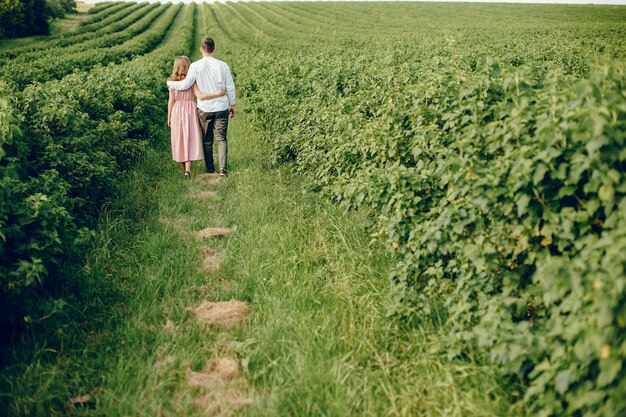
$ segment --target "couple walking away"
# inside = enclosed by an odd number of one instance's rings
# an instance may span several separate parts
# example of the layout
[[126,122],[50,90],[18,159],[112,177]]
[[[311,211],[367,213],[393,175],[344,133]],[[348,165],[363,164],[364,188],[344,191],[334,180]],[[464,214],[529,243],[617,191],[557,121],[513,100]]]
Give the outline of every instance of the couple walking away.
[[[207,173],[215,173],[213,154],[213,140],[217,140],[219,164],[219,176],[224,177],[227,172],[227,160],[228,152],[227,139],[228,119],[235,116],[235,85],[229,68],[226,63],[214,58],[215,44],[213,39],[206,37],[202,40],[200,48],[203,57],[192,64],[187,56],[180,56],[175,59],[172,74],[167,82],[169,89],[168,116],[168,125],[171,129],[172,158],[183,166],[185,177],[190,177],[192,161],[202,159],[203,152]],[[198,98],[197,107],[194,101],[194,93]]]

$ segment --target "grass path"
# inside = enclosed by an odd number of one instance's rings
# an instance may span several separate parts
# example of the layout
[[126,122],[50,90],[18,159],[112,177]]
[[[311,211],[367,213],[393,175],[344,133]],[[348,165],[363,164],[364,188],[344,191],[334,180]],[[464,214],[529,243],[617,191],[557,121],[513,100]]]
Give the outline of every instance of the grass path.
[[[390,260],[385,249],[369,240],[366,213],[345,213],[304,188],[299,177],[294,177],[286,167],[271,168],[264,140],[245,117],[245,102],[229,130],[230,177],[222,182],[200,177],[200,163],[193,167],[194,179],[184,181],[180,167],[170,160],[167,136],[159,151],[150,150],[140,170],[130,175],[122,195],[102,216],[96,247],[73,282],[82,297],[69,309],[75,313],[61,329],[54,343],[38,335],[41,344],[25,367],[14,368],[8,393],[8,415],[184,416],[216,415],[273,416],[489,416],[522,414],[511,406],[489,367],[467,362],[449,362],[430,351],[438,335],[431,327],[408,327],[386,317],[389,289],[386,273]],[[248,303],[247,319],[232,326],[206,326],[189,310],[203,303],[236,300]],[[207,227],[237,228],[235,233],[222,238],[197,239],[197,232]],[[71,398],[89,395],[79,408],[69,405]],[[213,259],[208,267],[204,264],[207,254]]]
[[[511,412],[488,368],[466,363],[449,363],[428,352],[437,334],[422,328],[403,328],[385,315],[389,291],[386,273],[388,262],[384,248],[370,244],[365,213],[345,214],[315,195],[303,190],[301,182],[286,169],[270,168],[262,139],[243,116],[231,124],[231,174],[227,181],[211,187],[197,177],[200,166],[195,166],[196,179],[184,183],[171,163],[158,195],[160,232],[145,231],[155,239],[153,252],[166,253],[167,260],[153,255],[144,276],[155,276],[155,285],[164,291],[155,306],[155,315],[146,315],[140,323],[154,323],[155,331],[164,335],[155,351],[152,368],[162,369],[161,380],[171,384],[167,397],[138,392],[133,401],[147,394],[147,404],[157,404],[179,415],[193,412],[194,393],[186,384],[182,373],[187,367],[199,372],[220,357],[237,357],[242,366],[246,385],[240,388],[255,403],[240,410],[245,415],[265,416],[430,415],[503,415]],[[204,300],[212,301],[239,299],[248,303],[252,314],[244,326],[206,330],[190,317],[186,309]],[[183,237],[208,226],[238,227],[235,234],[222,240],[211,240],[209,244],[223,262],[221,273],[208,273],[199,267],[207,244]],[[209,188],[216,189],[216,198],[198,199]],[[110,385],[121,387],[113,398],[129,390],[121,381]],[[165,329],[169,319],[176,330],[169,337]],[[171,252],[157,249],[166,243],[173,246]]]

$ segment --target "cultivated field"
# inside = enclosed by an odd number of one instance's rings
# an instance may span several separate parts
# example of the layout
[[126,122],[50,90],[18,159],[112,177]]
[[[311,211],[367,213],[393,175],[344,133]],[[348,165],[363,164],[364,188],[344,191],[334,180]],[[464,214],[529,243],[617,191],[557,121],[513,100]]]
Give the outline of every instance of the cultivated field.
[[[2,326],[8,335],[0,362],[0,415],[65,415],[446,416],[614,416],[626,414],[626,24],[626,7],[432,3],[289,2],[183,5],[118,2],[95,5],[70,32],[0,47],[0,172],[1,304]],[[177,54],[198,58],[199,39],[208,35],[216,39],[216,57],[229,63],[237,86],[238,112],[229,129],[232,159],[229,179],[219,182],[194,167],[193,180],[184,182],[170,156],[165,79]],[[222,306],[227,312],[224,324],[214,317]]]

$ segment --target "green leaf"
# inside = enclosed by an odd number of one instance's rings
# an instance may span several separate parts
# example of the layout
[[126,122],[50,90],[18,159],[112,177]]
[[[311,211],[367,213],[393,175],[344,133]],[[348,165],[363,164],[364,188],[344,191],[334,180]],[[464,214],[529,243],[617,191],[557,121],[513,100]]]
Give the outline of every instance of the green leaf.
[[622,367],[622,362],[620,358],[611,357],[607,359],[600,361],[600,369],[601,371],[598,377],[597,382],[598,386],[603,387],[608,385],[613,382],[620,371]]
[[518,217],[522,217],[522,215],[526,213],[526,210],[530,201],[530,197],[526,194],[523,194],[517,201],[517,211]]
[[564,394],[567,390],[570,384],[573,374],[570,370],[563,370],[565,371],[560,371],[557,375],[555,379],[555,386],[558,393]]
[[598,196],[602,202],[607,203],[611,203],[614,201],[615,193],[613,187],[610,183],[605,183],[599,188],[598,192]]
[[548,169],[545,164],[539,164],[535,170],[533,176],[533,184],[536,185],[540,183],[543,179]]

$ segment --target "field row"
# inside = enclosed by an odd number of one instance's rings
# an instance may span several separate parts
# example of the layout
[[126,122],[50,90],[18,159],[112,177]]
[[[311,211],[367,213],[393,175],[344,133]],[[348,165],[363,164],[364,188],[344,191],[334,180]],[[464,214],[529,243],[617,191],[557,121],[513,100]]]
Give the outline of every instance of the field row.
[[79,43],[56,47],[48,47],[44,49],[28,53],[22,53],[8,61],[0,70],[0,78],[14,82],[20,87],[35,82],[41,82],[60,78],[76,70],[86,70],[97,64],[105,65],[110,62],[118,63],[134,56],[148,52],[156,46],[166,34],[179,11],[181,6],[174,6],[153,4],[149,6],[140,8],[110,28],[111,33],[102,33],[91,39],[81,39]]

